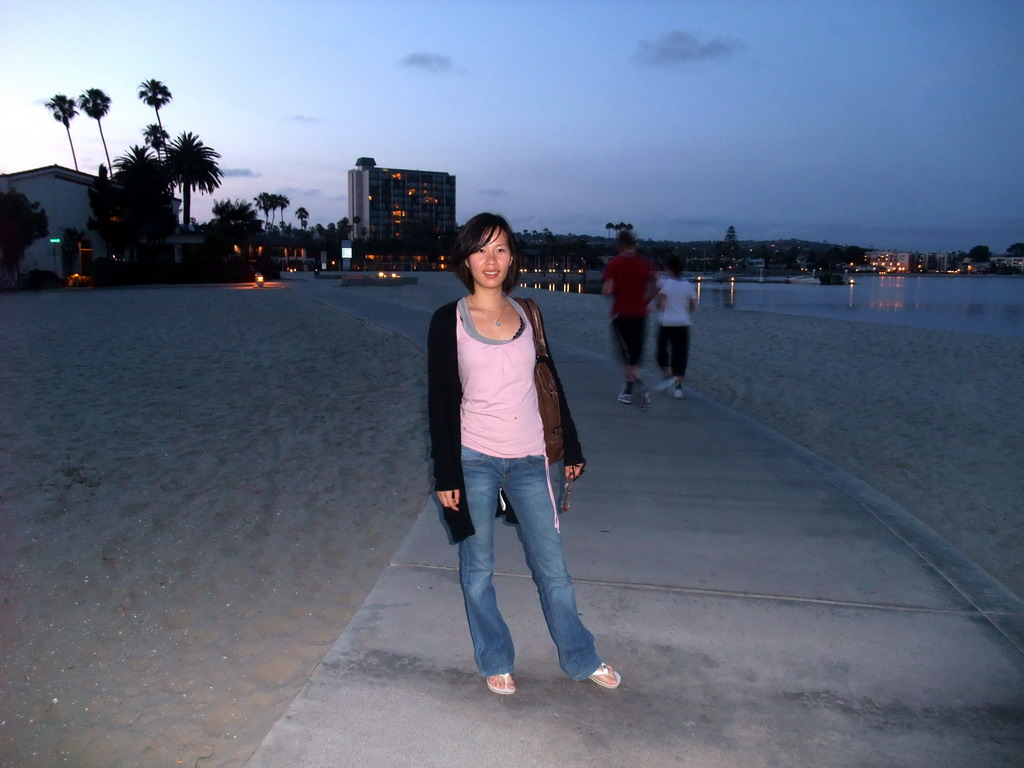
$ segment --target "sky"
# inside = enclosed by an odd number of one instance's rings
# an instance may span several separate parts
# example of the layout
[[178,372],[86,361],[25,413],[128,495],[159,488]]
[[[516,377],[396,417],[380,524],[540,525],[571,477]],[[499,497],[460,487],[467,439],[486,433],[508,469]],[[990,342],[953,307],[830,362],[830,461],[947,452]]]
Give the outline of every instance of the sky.
[[[0,0],[0,174],[53,165],[73,166],[66,131],[43,106],[50,97],[99,87],[113,99],[103,126],[112,159],[136,145],[156,115],[136,97],[141,81],[160,79],[174,95],[160,116],[172,137],[189,130],[221,154],[222,186],[213,194],[193,197],[193,218],[205,222],[216,199],[251,199],[262,191],[288,195],[287,222],[301,205],[322,225],[347,217],[347,173],[359,157],[373,157],[380,167],[445,171],[457,176],[457,221],[484,210],[505,214],[514,229],[604,236],[606,222],[629,222],[642,239],[719,240],[732,225],[741,240],[800,239],[898,250],[947,251],[987,244],[995,254],[1024,239],[1024,3],[1019,0],[596,0],[256,1]],[[93,173],[105,160],[96,122],[81,113],[70,125],[80,170]]]

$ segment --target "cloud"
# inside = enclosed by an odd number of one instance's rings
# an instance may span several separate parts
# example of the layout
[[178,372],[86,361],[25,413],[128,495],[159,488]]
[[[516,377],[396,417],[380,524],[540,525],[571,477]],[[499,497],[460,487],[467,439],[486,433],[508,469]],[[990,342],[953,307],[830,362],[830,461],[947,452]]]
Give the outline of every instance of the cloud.
[[434,73],[459,72],[464,72],[465,70],[455,67],[449,56],[439,54],[423,52],[409,54],[399,62],[401,66],[422,69]]
[[741,41],[718,38],[704,42],[700,41],[695,35],[674,30],[653,41],[642,40],[637,43],[637,49],[632,61],[649,66],[666,66],[693,61],[701,61],[726,57],[746,47]]
[[291,116],[285,116],[284,120],[291,122],[306,123],[319,123],[320,121],[318,118],[301,115],[293,115]]
[[481,189],[476,193],[483,196],[494,197],[505,197],[509,194],[506,190],[500,189]]
[[323,195],[322,190],[314,188],[303,189],[292,187],[285,187],[280,190],[280,193],[287,195],[290,199],[303,198],[319,198]]
[[251,169],[243,168],[226,168],[221,170],[224,177],[242,177],[255,178],[260,177],[261,174]]

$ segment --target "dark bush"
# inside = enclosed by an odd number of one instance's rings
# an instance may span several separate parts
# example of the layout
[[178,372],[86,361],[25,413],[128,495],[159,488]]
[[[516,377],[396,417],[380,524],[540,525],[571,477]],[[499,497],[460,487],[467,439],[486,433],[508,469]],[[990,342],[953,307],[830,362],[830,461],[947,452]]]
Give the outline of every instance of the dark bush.
[[254,266],[255,270],[263,275],[266,280],[276,280],[280,279],[280,269],[276,262],[270,259],[265,258],[258,261]]
[[20,278],[18,288],[26,290],[44,290],[55,289],[65,287],[63,282],[53,271],[39,270],[32,270]]
[[241,283],[253,281],[255,271],[251,265],[241,261],[221,262],[196,262],[185,264],[166,262],[149,263],[127,262],[119,262],[108,259],[94,259],[87,273],[98,286],[115,286],[157,284]]

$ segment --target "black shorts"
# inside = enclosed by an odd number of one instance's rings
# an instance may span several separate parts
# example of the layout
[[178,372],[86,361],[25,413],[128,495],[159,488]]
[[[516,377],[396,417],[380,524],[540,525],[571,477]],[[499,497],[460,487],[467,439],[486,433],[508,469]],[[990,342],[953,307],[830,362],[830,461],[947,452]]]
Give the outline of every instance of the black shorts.
[[619,349],[622,360],[627,366],[635,366],[639,364],[642,355],[645,333],[645,317],[636,317],[618,316],[612,319],[612,329],[613,337]]

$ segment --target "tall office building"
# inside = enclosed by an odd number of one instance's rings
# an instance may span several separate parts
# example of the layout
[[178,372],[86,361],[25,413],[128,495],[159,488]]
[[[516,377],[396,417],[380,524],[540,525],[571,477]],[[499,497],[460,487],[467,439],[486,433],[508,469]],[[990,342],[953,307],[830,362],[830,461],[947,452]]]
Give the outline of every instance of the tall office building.
[[444,172],[398,169],[377,167],[373,158],[361,157],[356,162],[356,167],[348,172],[349,221],[354,223],[359,217],[352,234],[356,237],[391,239],[401,237],[403,224],[420,224],[427,220],[439,234],[455,232],[455,176]]

